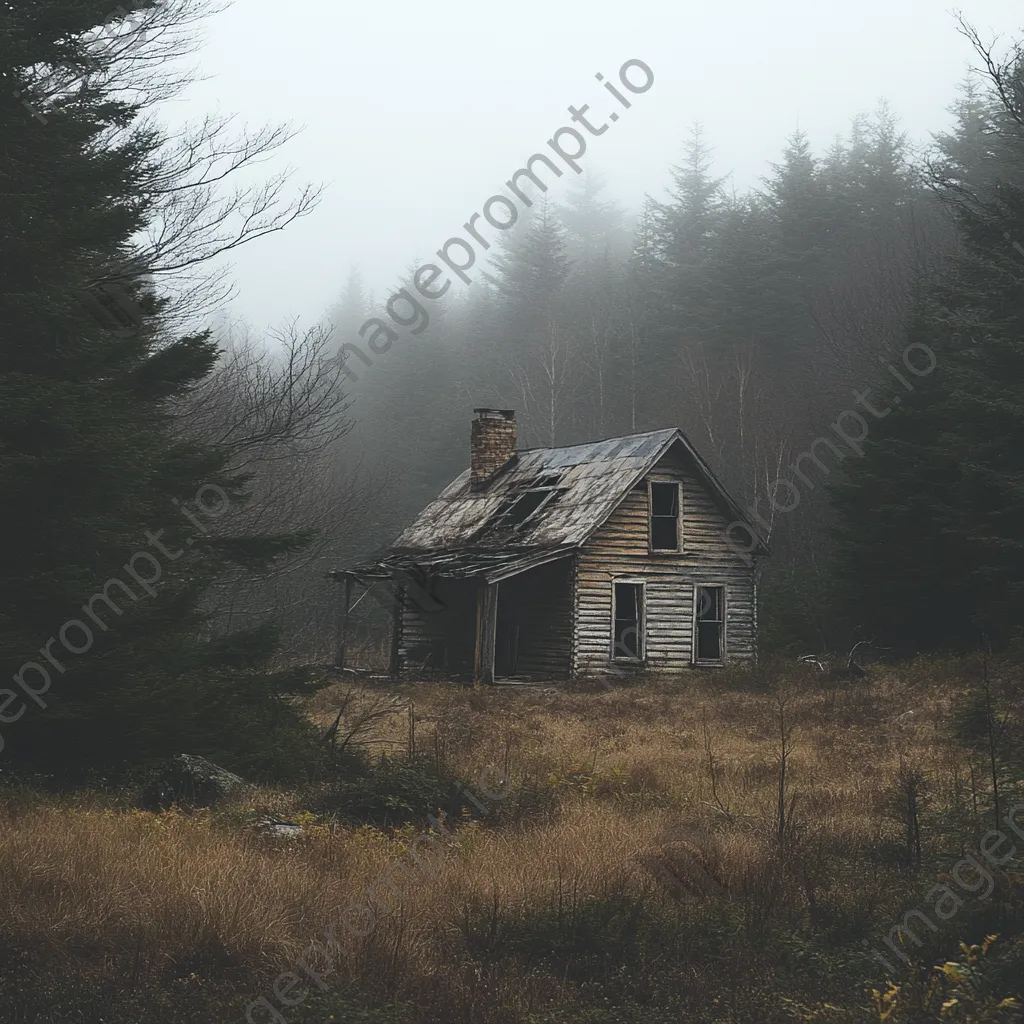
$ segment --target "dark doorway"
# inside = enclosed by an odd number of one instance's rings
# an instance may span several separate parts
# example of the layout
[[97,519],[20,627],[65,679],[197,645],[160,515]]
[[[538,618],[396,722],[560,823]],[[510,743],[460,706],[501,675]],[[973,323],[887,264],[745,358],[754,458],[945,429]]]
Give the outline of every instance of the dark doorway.
[[572,559],[563,558],[503,580],[498,584],[498,602],[495,637],[495,677],[500,678],[539,679],[559,679],[568,677],[572,644],[573,593],[571,575]]

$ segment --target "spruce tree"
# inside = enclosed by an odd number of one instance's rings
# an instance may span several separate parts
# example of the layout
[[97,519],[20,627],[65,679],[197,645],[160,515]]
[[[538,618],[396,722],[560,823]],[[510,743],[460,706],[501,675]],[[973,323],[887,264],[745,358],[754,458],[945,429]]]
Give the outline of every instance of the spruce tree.
[[623,211],[614,201],[604,198],[605,181],[597,172],[589,171],[569,184],[565,200],[558,208],[559,219],[565,227],[567,238],[567,254],[572,264],[573,275],[579,279],[594,280],[593,287],[600,287],[601,279],[609,274],[612,268],[621,263],[629,248],[629,237],[623,225]]
[[827,192],[820,175],[818,162],[813,155],[806,133],[798,131],[788,140],[782,163],[773,165],[774,174],[765,181],[767,201],[776,221],[781,250],[797,275],[803,276],[813,274],[825,253],[825,247],[830,225]]
[[[160,133],[145,119],[146,103],[105,85],[105,77],[94,74],[97,33],[109,12],[108,0],[53,0],[0,8],[0,136],[4,141],[0,164],[0,259],[0,474],[5,490],[5,527],[0,545],[0,659],[3,669],[2,757],[53,774],[115,769],[175,752],[202,753],[237,769],[279,772],[295,769],[312,749],[312,739],[291,699],[311,686],[304,670],[268,671],[275,644],[271,627],[236,635],[216,635],[203,612],[203,594],[232,565],[260,565],[304,542],[296,536],[248,536],[232,530],[232,511],[245,502],[245,480],[229,471],[226,454],[212,445],[184,441],[176,429],[174,403],[208,375],[218,355],[208,332],[176,334],[138,238],[154,217],[162,175]],[[124,0],[129,13],[151,14],[155,5]]]
[[661,267],[659,282],[662,294],[664,321],[659,332],[664,336],[660,347],[670,354],[679,347],[680,336],[689,345],[698,344],[716,332],[720,310],[716,298],[718,245],[727,204],[723,188],[724,179],[712,176],[711,148],[706,144],[702,127],[697,123],[691,130],[682,164],[673,168],[669,202],[658,207],[658,250]]
[[503,364],[503,390],[511,396],[509,401],[523,411],[519,435],[531,443],[556,444],[569,419],[571,408],[568,399],[577,371],[575,345],[566,299],[566,284],[573,266],[567,254],[566,232],[555,213],[554,206],[545,198],[528,211],[510,235],[504,237],[491,261],[496,269],[496,297],[490,311],[488,328],[500,348],[498,357]]
[[[372,314],[369,310],[369,305],[363,285],[361,269],[355,264],[350,269],[343,292],[339,298],[328,311],[327,318],[333,331],[332,341],[335,351],[340,350],[342,345],[347,343],[365,348],[366,342],[359,333],[360,328]],[[358,365],[352,368],[358,370]]]
[[552,315],[572,267],[567,251],[566,232],[551,203],[544,199],[522,217],[522,221],[511,235],[503,237],[492,261],[498,272],[498,286],[508,314],[519,321],[519,327],[529,334],[538,321],[544,321]]
[[[1024,617],[1024,209],[1024,187],[1010,179],[1024,157],[1024,126],[1005,108],[998,143],[966,156],[958,135],[958,149],[946,153],[946,164],[973,178],[945,185],[947,196],[955,202],[962,247],[944,283],[921,307],[906,341],[905,366],[895,357],[895,367],[915,390],[895,382],[888,398],[873,403],[882,417],[873,420],[863,459],[850,463],[846,481],[836,489],[841,549],[840,600],[863,631],[900,650],[971,649],[983,641],[1005,644],[1019,638]],[[916,378],[914,374],[929,367],[934,359],[935,370]]]

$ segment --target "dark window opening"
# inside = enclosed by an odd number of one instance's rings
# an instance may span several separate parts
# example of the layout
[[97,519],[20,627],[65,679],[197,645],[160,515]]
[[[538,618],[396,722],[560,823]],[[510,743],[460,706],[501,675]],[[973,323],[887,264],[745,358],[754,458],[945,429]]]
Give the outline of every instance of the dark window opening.
[[613,599],[614,606],[613,659],[640,660],[643,656],[643,585],[636,583],[615,583]]
[[720,587],[697,587],[696,630],[696,661],[719,661],[723,660],[724,644],[724,589]]
[[679,485],[675,483],[664,483],[652,482],[650,486],[651,548],[655,551],[679,551]]

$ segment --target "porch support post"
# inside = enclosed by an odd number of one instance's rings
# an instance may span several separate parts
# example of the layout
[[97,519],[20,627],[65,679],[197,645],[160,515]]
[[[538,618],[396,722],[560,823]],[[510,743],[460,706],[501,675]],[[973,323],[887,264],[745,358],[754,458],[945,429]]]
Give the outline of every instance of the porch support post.
[[499,583],[488,583],[482,580],[478,591],[475,652],[474,665],[474,681],[483,684],[490,684],[494,682],[494,670],[498,596]]
[[351,606],[352,576],[346,573],[343,577],[342,594],[339,611],[339,619],[337,643],[335,658],[335,667],[342,671],[345,667],[348,635],[349,615]]

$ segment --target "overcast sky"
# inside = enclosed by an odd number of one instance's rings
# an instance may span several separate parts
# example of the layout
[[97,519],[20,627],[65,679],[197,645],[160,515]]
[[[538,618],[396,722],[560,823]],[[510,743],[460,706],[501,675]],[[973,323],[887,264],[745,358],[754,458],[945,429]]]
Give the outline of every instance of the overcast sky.
[[[968,0],[955,9],[937,0],[799,0],[707,2],[637,0],[627,3],[523,0],[501,7],[474,1],[368,3],[334,0],[240,0],[208,20],[198,61],[204,78],[176,100],[170,118],[196,117],[209,110],[235,113],[250,126],[287,120],[304,129],[264,171],[287,165],[295,169],[295,183],[321,182],[329,186],[318,210],[282,233],[249,245],[231,258],[238,294],[231,311],[261,328],[294,316],[315,321],[339,295],[351,265],[357,262],[382,301],[405,267],[434,253],[560,126],[572,124],[566,107],[588,103],[597,126],[615,109],[622,115],[603,135],[591,138],[581,163],[604,173],[613,196],[634,210],[646,193],[660,196],[692,122],[700,119],[715,150],[716,169],[742,190],[758,182],[795,128],[805,129],[819,153],[848,128],[852,118],[887,98],[917,143],[948,122],[947,110],[973,57],[969,45],[957,32],[953,10],[958,9],[987,37],[1024,35],[1020,0]],[[650,65],[655,84],[624,110],[594,76],[617,82],[620,66],[631,58]],[[549,192],[557,200],[563,196],[570,171]]]

